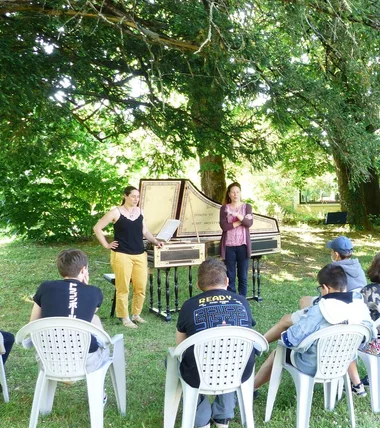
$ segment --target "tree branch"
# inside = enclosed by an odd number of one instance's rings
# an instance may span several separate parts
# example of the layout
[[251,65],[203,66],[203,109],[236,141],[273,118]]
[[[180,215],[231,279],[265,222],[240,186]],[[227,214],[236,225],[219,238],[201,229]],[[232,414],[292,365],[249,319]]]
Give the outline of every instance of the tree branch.
[[145,27],[129,17],[128,15],[118,16],[107,15],[100,12],[95,8],[95,13],[91,13],[87,11],[75,10],[61,10],[49,9],[39,4],[35,5],[26,0],[12,0],[10,1],[0,0],[0,15],[16,13],[26,13],[53,16],[71,17],[75,16],[83,18],[94,19],[103,19],[106,23],[120,26],[122,29],[137,30],[131,34],[138,38],[140,33],[148,38],[153,43],[164,45],[184,51],[196,52],[199,48],[199,44],[191,41],[185,41],[177,40]]

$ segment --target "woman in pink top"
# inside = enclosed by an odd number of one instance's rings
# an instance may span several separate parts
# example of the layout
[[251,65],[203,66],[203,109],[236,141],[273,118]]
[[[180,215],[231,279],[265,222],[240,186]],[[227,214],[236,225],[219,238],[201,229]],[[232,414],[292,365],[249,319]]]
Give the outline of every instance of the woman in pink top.
[[236,269],[238,278],[238,293],[243,296],[247,296],[247,276],[249,261],[251,253],[251,246],[249,229],[253,224],[252,206],[241,201],[241,187],[239,183],[235,182],[228,186],[225,197],[224,204],[220,210],[220,225],[222,229],[221,248],[221,256],[225,263],[229,280],[228,290],[236,292]]

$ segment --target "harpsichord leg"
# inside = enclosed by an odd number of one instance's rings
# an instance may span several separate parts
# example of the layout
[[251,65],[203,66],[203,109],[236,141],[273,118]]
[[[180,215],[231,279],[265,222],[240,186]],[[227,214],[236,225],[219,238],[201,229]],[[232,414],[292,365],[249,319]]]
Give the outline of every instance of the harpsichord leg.
[[175,304],[175,312],[178,312],[179,309],[178,304],[179,285],[178,282],[178,269],[176,266],[174,269],[174,286]]
[[170,300],[170,285],[169,276],[170,268],[166,268],[165,271],[165,289],[166,299],[166,315],[165,319],[167,322],[171,320]]
[[149,289],[150,297],[149,306],[149,310],[152,311],[153,309],[153,276],[152,269],[149,269]]
[[161,294],[161,273],[160,269],[157,269],[157,304],[158,314],[161,314],[162,309]]
[[[252,256],[252,295],[251,297],[247,297],[247,300],[254,300],[258,302],[262,302],[261,291],[261,287],[260,266],[260,261],[262,256],[260,255],[258,256]],[[256,280],[257,282],[257,295],[256,292]]]
[[189,296],[191,299],[192,295],[193,288],[192,279],[192,266],[189,266],[189,276],[188,274],[189,282]]

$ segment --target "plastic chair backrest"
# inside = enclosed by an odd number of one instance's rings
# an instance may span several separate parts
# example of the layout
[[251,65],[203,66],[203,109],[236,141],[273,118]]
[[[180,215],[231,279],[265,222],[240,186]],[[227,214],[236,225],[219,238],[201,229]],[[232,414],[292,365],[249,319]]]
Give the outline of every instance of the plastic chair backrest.
[[363,325],[338,324],[321,330],[309,336],[297,346],[302,349],[317,340],[317,370],[315,378],[322,381],[329,379],[339,378],[345,375],[349,365],[355,358],[359,347],[364,337],[367,342],[371,337],[371,332],[369,328]]
[[5,352],[4,342],[4,339],[2,334],[0,332],[0,355],[5,354],[6,350]]
[[29,347],[28,342],[29,335],[38,355],[45,372],[48,377],[59,379],[79,379],[86,376],[86,363],[91,341],[91,334],[95,336],[106,346],[110,345],[111,339],[107,333],[92,324],[82,320],[64,317],[52,317],[38,320],[32,322],[23,327],[16,335],[16,343]]
[[191,346],[194,346],[194,354],[200,379],[200,389],[205,392],[208,391],[219,391],[230,390],[240,386],[243,373],[253,349],[256,348],[260,353],[268,349],[268,344],[263,336],[249,328],[229,326],[223,326],[202,331],[190,337],[177,346],[175,353],[181,361],[184,352]]

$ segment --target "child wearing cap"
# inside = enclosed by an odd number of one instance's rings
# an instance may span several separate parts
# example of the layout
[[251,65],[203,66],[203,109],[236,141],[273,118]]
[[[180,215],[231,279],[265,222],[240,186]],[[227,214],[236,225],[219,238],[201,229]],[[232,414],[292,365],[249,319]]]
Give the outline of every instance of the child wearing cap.
[[[358,259],[356,258],[352,258],[353,246],[352,242],[346,236],[340,236],[326,243],[326,248],[331,249],[331,257],[333,265],[341,266],[345,272],[347,277],[347,291],[351,292],[355,291],[360,292],[363,287],[367,284],[365,274]],[[300,299],[300,305],[301,309],[306,308],[318,302],[319,297],[305,296]],[[294,324],[298,319],[293,322]]]
[[[288,314],[289,325],[284,329],[279,329],[280,322],[264,335],[268,341],[271,341],[275,332],[280,335],[285,346],[290,349],[295,348],[307,337],[315,332],[330,326],[344,323],[355,324],[363,324],[372,329],[373,339],[376,335],[368,309],[360,293],[347,291],[347,277],[342,267],[330,263],[320,270],[317,277],[321,298],[319,302],[302,311],[302,314],[296,322],[292,324]],[[316,341],[310,347],[301,351],[298,349],[289,354],[291,364],[295,366],[302,372],[310,376],[314,376],[317,366]],[[270,379],[274,358],[273,352],[262,365],[255,376],[255,389],[259,388]],[[349,374],[354,385],[352,389],[355,394],[362,396],[366,394],[357,372],[356,365],[351,363]]]
[[[360,292],[362,288],[367,284],[364,272],[358,260],[352,258],[353,244],[346,236],[340,236],[331,241],[327,242],[326,247],[331,250],[332,266],[339,266],[344,270],[347,280],[347,292]],[[296,324],[303,318],[310,308],[319,303],[321,296],[305,296],[300,299],[300,309],[290,314],[286,314],[272,327],[264,335],[268,342],[271,343],[277,340],[281,337],[281,333],[293,325]],[[361,383],[357,373],[356,364],[352,363],[349,372],[353,386],[353,392],[357,395],[362,396],[366,395],[363,384]]]
[[351,241],[346,236],[340,236],[331,241],[327,242],[326,247],[327,248],[331,249],[331,256],[333,264],[341,266],[347,275],[347,291],[356,291],[360,292],[363,287],[367,284],[366,277],[358,259],[352,258],[353,246]]

